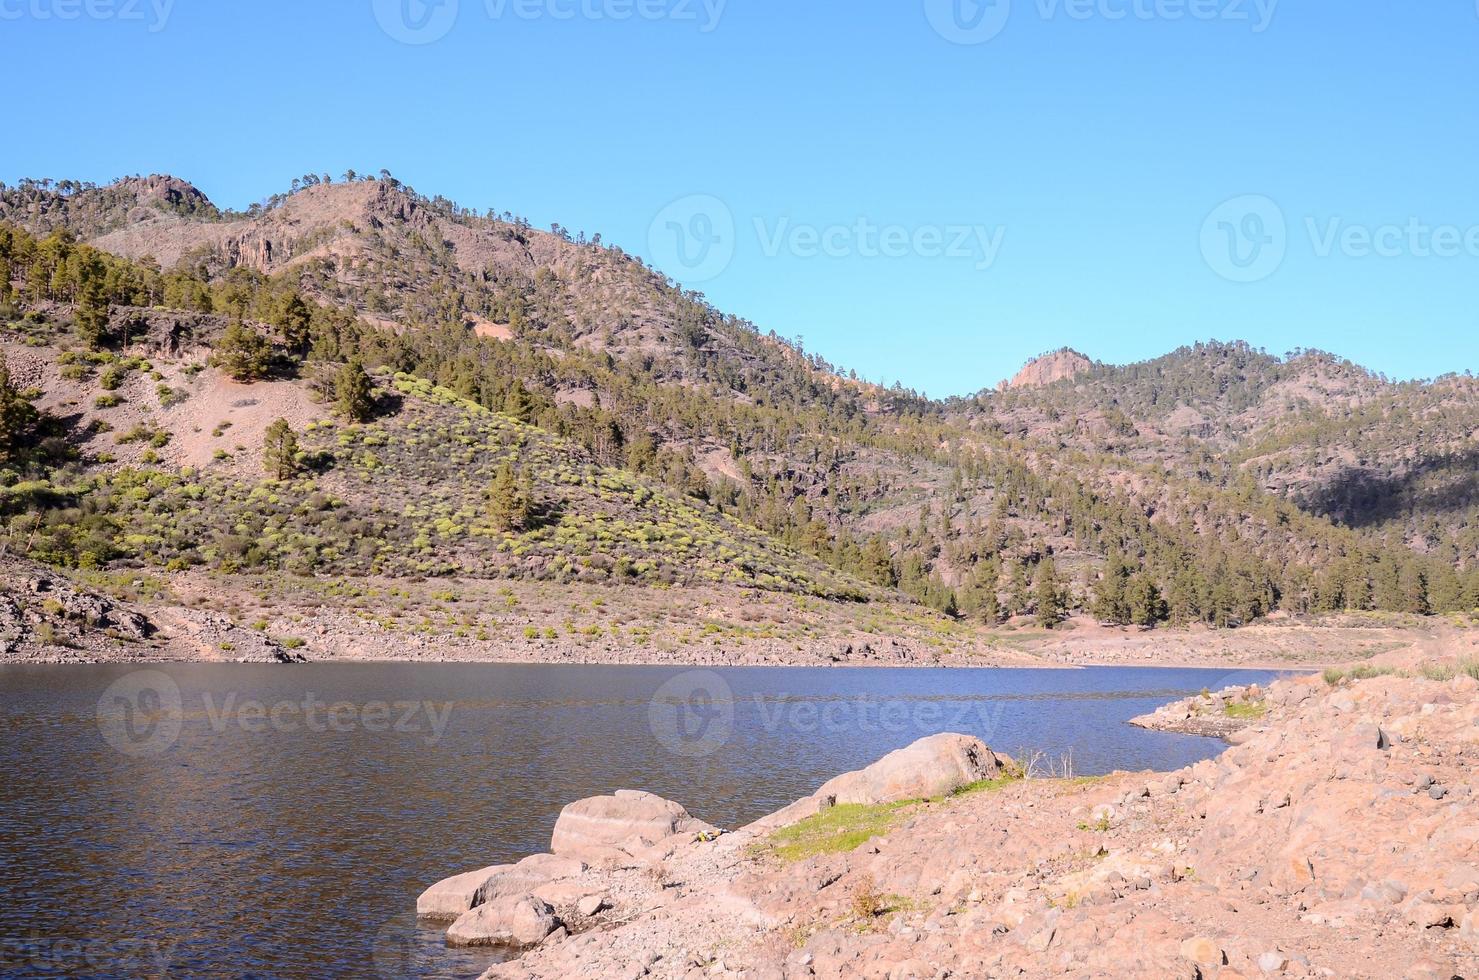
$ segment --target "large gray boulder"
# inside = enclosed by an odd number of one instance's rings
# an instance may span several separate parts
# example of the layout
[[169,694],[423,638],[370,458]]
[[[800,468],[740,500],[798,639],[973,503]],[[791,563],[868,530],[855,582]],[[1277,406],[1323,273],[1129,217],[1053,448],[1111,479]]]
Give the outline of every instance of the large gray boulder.
[[961,734],[943,733],[923,738],[906,747],[890,753],[864,769],[843,774],[826,783],[813,795],[840,804],[876,804],[943,796],[962,786],[978,781],[1000,777],[1010,760],[998,756],[978,738]]
[[614,795],[588,798],[571,803],[562,810],[552,834],[551,850],[554,854],[578,857],[584,854],[600,853],[613,848],[628,852],[650,846],[677,834],[715,833],[715,828],[693,817],[679,804],[646,792],[618,790]]
[[529,947],[540,943],[561,925],[550,905],[533,896],[525,894],[494,899],[467,912],[458,918],[447,931],[446,939],[453,946],[503,946],[517,948]]

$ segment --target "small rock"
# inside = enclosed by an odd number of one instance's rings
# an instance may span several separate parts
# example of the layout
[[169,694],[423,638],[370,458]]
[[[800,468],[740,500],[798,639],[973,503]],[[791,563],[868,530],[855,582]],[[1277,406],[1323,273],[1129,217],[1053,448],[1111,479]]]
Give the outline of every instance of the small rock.
[[1207,937],[1197,936],[1183,941],[1180,946],[1180,952],[1182,957],[1200,966],[1214,967],[1223,965],[1225,961],[1223,951],[1215,941]]
[[580,899],[577,903],[577,910],[582,916],[591,917],[607,907],[606,897],[602,895],[589,895]]
[[1260,955],[1257,962],[1259,969],[1266,974],[1275,974],[1283,972],[1288,962],[1287,958],[1281,953],[1277,951],[1269,951]]

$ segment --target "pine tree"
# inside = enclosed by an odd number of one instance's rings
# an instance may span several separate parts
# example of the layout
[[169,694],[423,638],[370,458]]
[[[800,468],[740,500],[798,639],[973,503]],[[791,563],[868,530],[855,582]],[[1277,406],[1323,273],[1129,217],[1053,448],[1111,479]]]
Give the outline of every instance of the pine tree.
[[522,383],[515,381],[506,394],[502,408],[502,413],[523,422],[528,422],[532,417],[535,407],[534,400]]
[[14,459],[28,442],[28,437],[38,418],[36,408],[15,388],[6,359],[0,353],[0,457],[8,461]]
[[227,327],[215,348],[213,363],[233,379],[240,382],[249,382],[259,380],[266,376],[271,364],[271,346],[265,338],[239,321],[234,321]]
[[521,484],[511,463],[504,463],[498,469],[488,491],[490,520],[498,531],[516,533],[525,530],[532,519],[533,507],[530,493],[527,484]]
[[888,546],[882,537],[876,535],[869,538],[862,549],[860,574],[865,580],[884,587],[892,587],[898,583],[891,554]]
[[1100,622],[1111,625],[1123,625],[1131,621],[1131,613],[1127,591],[1130,569],[1119,556],[1113,556],[1107,564],[1103,576],[1095,586],[1091,612]]
[[296,458],[299,450],[296,435],[286,419],[279,418],[266,429],[264,441],[264,467],[269,475],[277,481],[285,481],[291,479],[298,467]]
[[309,308],[297,292],[292,291],[283,305],[277,321],[288,349],[296,356],[303,357],[308,353],[311,341],[310,323],[311,319]]
[[106,341],[109,322],[109,304],[103,281],[100,275],[88,279],[80,291],[74,319],[76,330],[80,339],[91,348],[98,348]]
[[364,422],[371,418],[374,412],[375,402],[373,384],[358,358],[353,358],[338,371],[335,380],[335,408],[339,414],[354,422]]
[[1066,596],[1053,559],[1049,556],[1041,562],[1038,569],[1034,592],[1035,613],[1038,625],[1050,630],[1065,618],[1067,611]]
[[1129,581],[1126,591],[1129,623],[1145,627],[1152,627],[1167,617],[1167,606],[1155,581],[1148,574],[1142,573],[1135,576]]

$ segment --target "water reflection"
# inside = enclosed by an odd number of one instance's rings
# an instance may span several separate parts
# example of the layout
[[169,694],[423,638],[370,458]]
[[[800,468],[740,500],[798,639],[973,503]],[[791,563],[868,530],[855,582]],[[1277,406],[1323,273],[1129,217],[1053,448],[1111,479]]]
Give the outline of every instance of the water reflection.
[[[1181,766],[1219,751],[1217,742],[1130,729],[1123,721],[1171,698],[1229,683],[1269,679],[1268,673],[1111,668],[1076,671],[722,669],[733,724],[711,754],[690,757],[667,750],[651,729],[652,695],[679,672],[672,669],[463,665],[185,665],[162,668],[180,691],[179,736],[158,754],[131,756],[110,745],[98,728],[97,699],[129,670],[121,667],[0,667],[0,974],[104,976],[256,975],[293,978],[344,975],[473,977],[489,964],[488,954],[445,949],[439,930],[417,927],[409,911],[420,888],[445,875],[542,851],[560,808],[570,800],[623,787],[642,788],[679,800],[706,821],[734,827],[809,792],[826,779],[937,730],[978,734],[1001,752],[1071,753],[1079,773]],[[355,706],[354,723],[314,730],[270,709],[309,698]],[[450,705],[443,728],[434,733],[426,713],[417,732],[379,725],[375,702]],[[261,704],[268,716],[221,710],[229,697]]]

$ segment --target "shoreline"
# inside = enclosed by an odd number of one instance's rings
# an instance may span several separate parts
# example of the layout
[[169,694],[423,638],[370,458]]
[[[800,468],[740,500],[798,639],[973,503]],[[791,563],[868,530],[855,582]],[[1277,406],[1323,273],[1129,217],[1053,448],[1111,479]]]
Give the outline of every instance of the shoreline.
[[432,883],[417,902],[417,914],[446,928],[450,945],[503,946],[513,957],[488,969],[483,980],[553,980],[570,976],[831,978],[998,975],[1386,977],[1445,980],[1479,957],[1479,819],[1472,762],[1479,716],[1479,663],[1471,646],[1440,659],[1395,655],[1339,681],[1303,676],[1170,702],[1131,723],[1165,732],[1213,716],[1226,722],[1221,752],[1175,772],[1123,772],[1081,778],[1004,758],[970,735],[931,735],[741,828],[721,832],[690,816],[682,804],[633,790],[571,802],[562,812],[547,853]]
[[37,666],[64,667],[203,665],[222,666],[269,666],[286,668],[335,665],[516,666],[533,667],[628,667],[649,669],[716,670],[767,668],[790,670],[814,669],[837,670],[1021,670],[1066,671],[1095,669],[1172,670],[1222,670],[1237,672],[1285,673],[1298,676],[1314,674],[1339,663],[1202,662],[1157,661],[1056,663],[974,663],[954,660],[926,663],[916,661],[897,663],[870,661],[848,662],[819,659],[815,661],[736,660],[721,662],[708,660],[572,659],[377,657],[321,657],[289,660],[211,659],[197,657],[71,658],[0,659],[0,668]]

